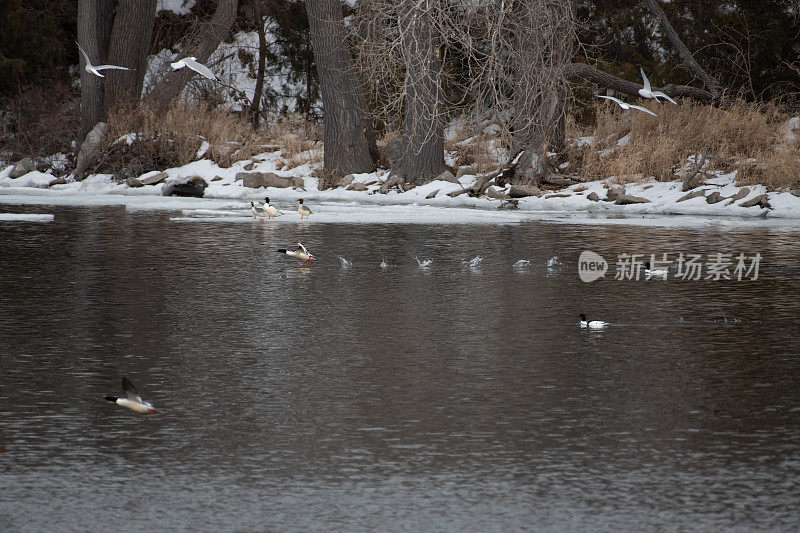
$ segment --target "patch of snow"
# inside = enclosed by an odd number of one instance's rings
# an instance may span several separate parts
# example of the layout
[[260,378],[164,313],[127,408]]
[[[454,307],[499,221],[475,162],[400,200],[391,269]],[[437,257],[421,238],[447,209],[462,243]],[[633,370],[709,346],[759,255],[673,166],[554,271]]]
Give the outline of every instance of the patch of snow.
[[206,153],[210,147],[210,143],[204,140],[198,150],[196,154],[196,159],[199,159],[203,157]]
[[196,3],[196,0],[158,0],[157,3],[156,11],[171,11],[179,15],[185,15],[189,13]]
[[12,179],[7,177],[0,179],[0,187],[20,187],[47,188],[55,178],[53,175],[37,171],[32,171],[16,179]]
[[783,136],[784,141],[791,143],[797,141],[797,136],[795,133],[796,130],[800,129],[800,117],[796,116],[786,121],[783,125],[781,129]]
[[630,144],[631,136],[631,135],[632,134],[628,133],[617,141],[616,145],[619,147],[627,146]]
[[123,135],[116,140],[111,144],[114,145],[123,142],[130,146],[138,139],[138,134],[134,133],[130,133]]

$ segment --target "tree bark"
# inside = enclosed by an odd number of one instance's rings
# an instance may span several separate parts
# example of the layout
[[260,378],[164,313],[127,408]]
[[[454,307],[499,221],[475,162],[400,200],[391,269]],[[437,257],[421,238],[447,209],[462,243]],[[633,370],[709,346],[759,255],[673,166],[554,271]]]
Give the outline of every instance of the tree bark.
[[363,115],[364,105],[359,88],[352,75],[351,60],[346,43],[342,6],[339,0],[307,0],[306,5],[315,61],[320,84],[324,118],[324,169],[334,179],[350,173],[361,173],[374,171],[375,166],[369,151],[366,135],[368,124]]
[[[112,17],[112,2],[108,0],[78,0],[78,41],[93,63],[99,65],[105,62],[110,37]],[[85,62],[80,53],[81,74],[81,112],[79,136],[79,142],[82,142],[86,135],[104,116],[102,79],[84,70]]]
[[[186,47],[183,56],[195,56],[198,62],[205,63],[229,32],[237,14],[238,0],[219,0],[214,14],[211,20],[202,22],[192,29],[192,34],[197,36],[196,42]],[[179,96],[190,79],[197,73],[187,68],[184,68],[171,72],[153,89],[147,97],[148,100],[160,106],[166,106],[175,98]]]
[[118,70],[106,78],[104,104],[107,112],[119,103],[138,100],[141,95],[156,12],[156,0],[120,0],[111,33],[108,56],[109,64],[127,67],[133,69],[129,71]]
[[259,49],[258,68],[253,98],[249,111],[253,127],[258,128],[260,116],[260,109],[266,65],[266,59],[267,45],[260,0],[251,0],[253,20],[256,25],[259,41]]
[[406,182],[419,185],[431,180],[446,170],[444,159],[444,129],[441,82],[443,68],[433,22],[416,0],[402,0],[398,7],[399,23],[406,62],[405,87],[405,109],[402,151],[400,158],[392,169],[392,174],[403,177]]
[[713,99],[718,98],[720,85],[718,81],[707,73],[699,64],[674,30],[657,0],[643,0],[644,4],[654,17],[656,17],[664,32],[669,40],[676,49],[683,62],[686,69],[698,77],[711,94]]
[[[586,63],[572,63],[566,66],[566,77],[571,78],[581,78],[604,87],[638,98],[638,90],[642,88],[641,84],[614,76]],[[712,93],[706,90],[684,85],[669,84],[663,87],[653,87],[653,90],[662,91],[672,97],[685,96],[708,102],[712,101],[714,97]]]
[[513,11],[515,40],[514,69],[515,75],[514,96],[514,124],[512,152],[520,155],[513,177],[513,182],[539,186],[543,176],[555,170],[546,157],[548,149],[556,149],[563,146],[568,97],[570,93],[564,67],[569,63],[572,53],[574,36],[569,29],[573,27],[574,7],[571,3],[556,5],[530,0],[523,0],[516,4]]

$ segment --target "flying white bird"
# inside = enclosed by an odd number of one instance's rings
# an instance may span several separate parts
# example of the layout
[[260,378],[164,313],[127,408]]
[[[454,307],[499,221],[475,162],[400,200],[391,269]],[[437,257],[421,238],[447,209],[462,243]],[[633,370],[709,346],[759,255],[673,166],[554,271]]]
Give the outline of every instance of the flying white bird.
[[185,67],[195,71],[205,77],[212,80],[219,81],[218,79],[208,67],[196,61],[196,57],[192,56],[191,57],[187,57],[175,62],[171,62],[171,67],[175,70]]
[[595,95],[599,98],[602,98],[614,101],[624,110],[636,109],[645,112],[654,116],[658,116],[648,109],[641,106],[630,104],[622,101],[614,97],[602,95]]
[[105,396],[104,399],[115,403],[120,406],[128,408],[141,413],[158,413],[149,402],[143,401],[137,390],[127,378],[123,377],[122,382],[123,392],[126,397],[121,397]]
[[112,65],[104,65],[96,66],[92,65],[88,56],[84,50],[80,46],[76,41],[79,50],[83,56],[85,60],[86,64],[84,68],[88,72],[102,78],[106,77],[98,71],[103,70],[110,69],[121,70],[132,70],[132,69],[124,67]]
[[642,89],[639,89],[638,92],[641,96],[647,99],[655,99],[659,102],[658,97],[664,98],[674,104],[678,106],[677,102],[664,93],[660,91],[653,91],[650,84],[649,80],[641,67],[640,66],[640,70],[644,85]]

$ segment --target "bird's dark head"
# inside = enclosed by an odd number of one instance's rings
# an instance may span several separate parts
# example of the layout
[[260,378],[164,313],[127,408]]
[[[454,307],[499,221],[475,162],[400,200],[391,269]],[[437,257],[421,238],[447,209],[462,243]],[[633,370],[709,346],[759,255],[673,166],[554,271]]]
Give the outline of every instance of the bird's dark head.
[[303,199],[301,198],[302,199],[298,199],[298,202],[301,204],[303,204]]
[[282,253],[286,254],[287,252],[287,250],[285,249],[277,249],[279,250],[275,250],[275,252]]
[[580,317],[581,321],[587,321],[586,315],[582,313],[581,312]]
[[267,203],[271,202],[270,201],[269,197],[265,197],[264,201]]
[[118,399],[117,397],[109,396],[104,396],[104,399],[108,401],[114,402]]
[[255,207],[254,202],[251,202],[251,206],[254,207]]
[[645,263],[645,267],[647,270],[651,270],[651,266],[649,261]]

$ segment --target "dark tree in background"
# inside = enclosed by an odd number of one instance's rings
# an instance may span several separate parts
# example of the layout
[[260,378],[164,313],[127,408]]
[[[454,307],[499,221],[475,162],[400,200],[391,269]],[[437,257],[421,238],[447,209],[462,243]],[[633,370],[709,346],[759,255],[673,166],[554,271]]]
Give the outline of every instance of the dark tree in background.
[[343,176],[350,173],[370,172],[375,169],[375,163],[371,157],[367,140],[368,124],[364,117],[364,105],[360,90],[353,77],[352,61],[345,39],[346,35],[341,2],[337,0],[308,0],[306,4],[316,65],[321,89],[324,117],[324,169],[334,177]]
[[442,70],[441,43],[432,11],[425,4],[415,0],[402,0],[397,7],[400,39],[405,66],[405,110],[401,156],[392,169],[392,174],[401,177],[408,183],[421,184],[431,180],[446,170],[444,159],[444,107],[442,87]]
[[[78,0],[77,13],[78,24],[77,29],[78,42],[94,65],[106,64],[108,47],[113,20],[112,4],[104,0]],[[81,56],[80,60],[81,96],[81,105],[79,143],[82,142],[87,133],[99,122],[103,120],[104,112],[104,95],[102,79],[84,70],[85,62]],[[113,73],[119,75],[120,70]]]
[[115,106],[127,101],[137,101],[141,95],[151,40],[157,0],[119,0],[109,41],[108,58],[109,64],[130,67],[131,71],[119,71],[105,79],[105,103],[106,113]]
[[[216,7],[213,17],[209,20],[200,21],[192,27],[185,41],[183,56],[193,56],[201,63],[205,63],[229,32],[237,16],[238,0],[219,0]],[[156,105],[166,106],[174,99],[179,96],[188,82],[196,73],[187,68],[183,68],[168,74],[146,97]]]

